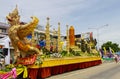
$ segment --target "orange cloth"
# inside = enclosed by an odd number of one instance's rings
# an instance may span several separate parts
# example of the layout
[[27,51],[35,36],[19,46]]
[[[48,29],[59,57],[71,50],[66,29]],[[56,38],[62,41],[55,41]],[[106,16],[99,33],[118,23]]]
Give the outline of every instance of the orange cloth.
[[30,49],[30,45],[26,44],[28,45],[26,45],[19,41],[18,44],[18,48],[23,51],[27,51],[26,52]]

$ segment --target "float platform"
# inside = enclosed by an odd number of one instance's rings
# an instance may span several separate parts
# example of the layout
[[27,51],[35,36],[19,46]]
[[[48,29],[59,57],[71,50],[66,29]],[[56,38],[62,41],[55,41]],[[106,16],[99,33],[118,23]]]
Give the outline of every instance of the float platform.
[[51,59],[53,58],[48,59],[44,59],[43,64],[39,65],[40,66],[36,65],[29,65],[28,68],[28,73],[30,78],[33,79],[43,79],[53,75],[60,74],[66,72],[68,72],[74,70],[81,69],[94,66],[101,64],[102,62],[100,57],[92,56],[94,57],[82,57],[78,56],[76,57],[71,57],[59,58],[55,58]]

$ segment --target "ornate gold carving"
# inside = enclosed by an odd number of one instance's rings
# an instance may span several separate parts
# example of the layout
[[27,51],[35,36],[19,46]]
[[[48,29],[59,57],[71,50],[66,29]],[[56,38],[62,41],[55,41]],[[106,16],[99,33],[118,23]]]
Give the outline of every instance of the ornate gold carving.
[[32,21],[28,23],[24,24],[21,24],[20,22],[20,18],[17,7],[12,11],[13,12],[8,14],[10,15],[6,16],[6,17],[8,21],[8,22],[10,25],[10,27],[8,31],[8,34],[11,40],[13,46],[15,50],[15,53],[19,50],[21,54],[21,55],[25,56],[29,53],[31,52],[41,54],[39,50],[35,47],[31,46],[30,42],[28,43],[27,39],[26,41],[26,36],[32,33],[36,27],[39,21],[37,17],[34,16],[30,18],[32,18]]

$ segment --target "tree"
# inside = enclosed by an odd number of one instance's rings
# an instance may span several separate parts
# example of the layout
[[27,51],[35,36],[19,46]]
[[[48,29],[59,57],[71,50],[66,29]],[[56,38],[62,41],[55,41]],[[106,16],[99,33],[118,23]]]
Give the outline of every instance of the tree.
[[114,49],[114,52],[118,52],[120,50],[119,46],[120,45],[116,43],[112,43],[111,41],[109,41],[107,42],[102,45],[102,49],[105,47],[108,52],[109,50],[109,48],[110,46],[113,51]]

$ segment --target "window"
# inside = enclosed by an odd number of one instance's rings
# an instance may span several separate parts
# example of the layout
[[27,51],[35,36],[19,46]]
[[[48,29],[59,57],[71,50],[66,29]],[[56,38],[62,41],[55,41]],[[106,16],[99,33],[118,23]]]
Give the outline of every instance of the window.
[[6,33],[6,29],[2,29],[2,32],[5,33]]

